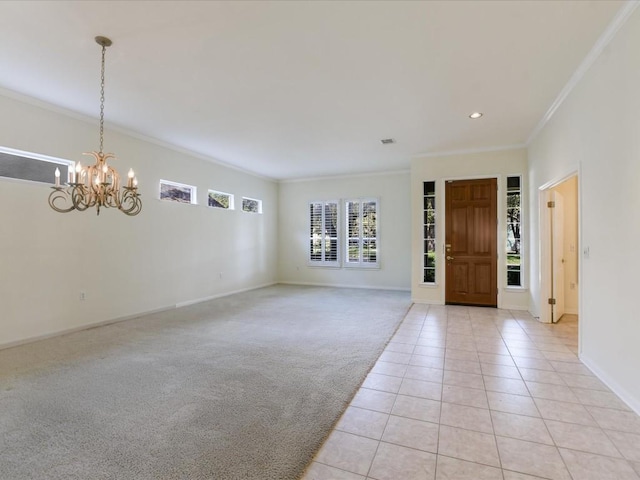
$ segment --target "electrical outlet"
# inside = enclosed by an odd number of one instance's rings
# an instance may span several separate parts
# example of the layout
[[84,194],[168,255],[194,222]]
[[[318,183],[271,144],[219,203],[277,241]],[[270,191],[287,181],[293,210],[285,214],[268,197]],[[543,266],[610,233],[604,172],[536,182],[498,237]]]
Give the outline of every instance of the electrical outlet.
[[81,301],[85,301],[86,299],[86,293],[83,291],[81,291],[79,295],[79,300]]

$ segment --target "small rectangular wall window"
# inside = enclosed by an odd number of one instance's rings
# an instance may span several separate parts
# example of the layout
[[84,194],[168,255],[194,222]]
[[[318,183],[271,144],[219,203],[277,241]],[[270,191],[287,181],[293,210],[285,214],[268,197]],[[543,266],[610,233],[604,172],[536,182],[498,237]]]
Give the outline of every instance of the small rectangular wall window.
[[242,210],[245,212],[262,214],[262,201],[257,199],[247,198],[249,197],[242,197]]
[[196,204],[197,190],[195,186],[173,182],[165,180],[160,180],[160,199],[163,200],[191,204]]
[[378,210],[378,201],[374,199],[361,199],[357,200],[348,200],[345,202],[346,240],[346,245],[345,266],[373,267],[377,267],[379,263]]
[[424,243],[423,278],[423,283],[435,283],[436,275],[436,200],[435,181],[423,182],[423,207],[424,211],[423,218],[423,239]]
[[234,195],[226,193],[212,190],[208,190],[208,207],[227,209],[234,210]]
[[317,266],[339,266],[339,260],[338,256],[339,248],[338,243],[339,239],[338,232],[339,225],[338,214],[338,201],[309,202],[309,264]]
[[10,178],[51,184],[55,184],[55,171],[57,167],[60,172],[60,184],[68,182],[70,169],[75,163],[70,161],[27,152],[0,147],[0,177]]
[[507,274],[507,286],[514,287],[522,287],[521,234],[522,234],[521,211],[521,176],[511,176],[507,178],[507,216],[506,223],[507,227],[506,244]]

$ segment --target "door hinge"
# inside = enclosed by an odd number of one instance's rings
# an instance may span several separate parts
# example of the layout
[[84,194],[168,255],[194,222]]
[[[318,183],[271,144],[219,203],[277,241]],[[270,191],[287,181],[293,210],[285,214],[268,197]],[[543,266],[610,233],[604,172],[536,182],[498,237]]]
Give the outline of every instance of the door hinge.
[[548,300],[548,304],[553,305],[557,304],[556,303],[556,299],[554,298],[549,298]]
[[548,208],[555,208],[555,201],[549,201],[547,204]]

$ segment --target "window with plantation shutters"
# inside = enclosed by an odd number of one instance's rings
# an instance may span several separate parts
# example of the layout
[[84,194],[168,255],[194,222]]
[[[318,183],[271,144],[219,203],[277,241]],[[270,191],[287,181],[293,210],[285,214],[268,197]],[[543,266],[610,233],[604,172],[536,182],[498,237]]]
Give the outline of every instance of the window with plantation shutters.
[[346,234],[345,251],[345,266],[368,267],[378,267],[379,263],[378,250],[379,245],[378,232],[378,202],[374,199],[345,200],[345,230]]
[[339,210],[337,201],[328,201],[324,202],[310,202],[309,207],[309,217],[310,221],[309,238],[309,261],[310,265],[324,266],[339,266],[339,238],[338,234],[339,226],[338,214]]

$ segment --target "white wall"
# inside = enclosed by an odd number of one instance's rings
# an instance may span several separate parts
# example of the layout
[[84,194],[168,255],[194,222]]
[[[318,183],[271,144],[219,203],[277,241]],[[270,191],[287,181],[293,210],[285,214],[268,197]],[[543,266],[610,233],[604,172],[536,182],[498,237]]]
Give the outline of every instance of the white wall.
[[[527,168],[527,155],[525,149],[514,149],[468,154],[417,158],[412,160],[411,172],[412,220],[412,260],[411,285],[413,302],[424,303],[443,304],[445,300],[445,291],[444,254],[441,247],[445,244],[444,212],[444,184],[445,180],[497,177],[499,186],[498,199],[498,251],[500,255],[498,262],[498,308],[528,310],[529,304],[527,289],[506,288],[506,263],[499,259],[505,259],[506,229],[506,177],[512,175],[522,175],[523,203],[522,222],[526,229],[528,212],[526,208]],[[436,284],[423,284],[423,185],[424,181],[436,181],[436,233],[437,239]],[[522,257],[526,259],[528,246],[525,242],[522,248]]]
[[[315,180],[286,182],[280,183],[279,210],[279,277],[281,281],[290,283],[398,289],[410,290],[410,221],[409,172],[329,178]],[[337,200],[362,197],[374,197],[379,199],[379,211],[378,220],[380,247],[380,269],[375,269],[308,267],[309,230],[309,201]]]
[[[0,179],[0,346],[75,328],[271,283],[277,281],[277,183],[231,169],[106,129],[105,151],[117,153],[118,158],[110,163],[123,175],[133,166],[139,180],[144,210],[136,217],[128,217],[114,209],[103,209],[98,217],[94,210],[62,214],[54,212],[46,203],[50,190],[47,185]],[[98,125],[0,95],[0,145],[11,148],[73,160],[87,161],[80,153],[98,148]],[[209,208],[206,203],[208,187],[235,194],[238,207],[243,195],[263,200],[263,215]],[[159,178],[197,185],[199,206],[172,203],[158,200]],[[80,291],[86,292],[86,301],[79,301]]]
[[[640,10],[636,10],[529,147],[531,226],[532,242],[538,239],[538,213],[537,196],[539,187],[562,177],[568,172],[580,170],[579,178],[581,247],[590,249],[588,258],[582,255],[580,263],[580,336],[581,358],[625,400],[640,413],[640,383],[638,379],[640,324],[638,320],[637,291],[640,262],[637,245],[640,229],[637,213],[640,209],[640,90]],[[532,251],[532,280],[538,276],[538,251]],[[539,289],[532,289],[532,304],[539,305]]]

